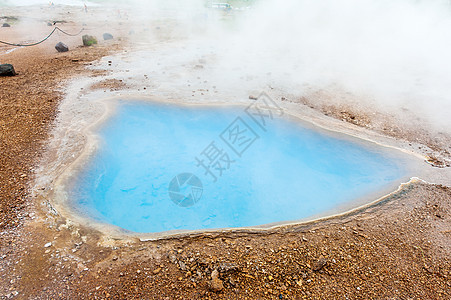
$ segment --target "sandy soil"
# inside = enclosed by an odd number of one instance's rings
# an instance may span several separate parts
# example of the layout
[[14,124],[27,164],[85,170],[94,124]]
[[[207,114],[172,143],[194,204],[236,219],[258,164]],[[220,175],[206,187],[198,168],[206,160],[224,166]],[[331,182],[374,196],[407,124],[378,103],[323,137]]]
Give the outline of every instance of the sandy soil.
[[[156,299],[433,299],[451,299],[451,191],[449,187],[419,182],[412,184],[376,206],[337,218],[278,229],[264,234],[222,233],[195,236],[184,238],[143,242],[136,239],[113,240],[89,228],[73,226],[70,221],[47,212],[32,194],[34,171],[44,152],[54,120],[58,113],[58,106],[64,97],[63,88],[67,80],[76,77],[96,77],[105,73],[85,69],[93,61],[125,47],[124,43],[115,42],[105,43],[89,48],[79,47],[80,37],[71,40],[71,52],[59,54],[52,50],[55,39],[38,47],[17,50],[0,56],[0,61],[14,64],[19,76],[0,79],[0,116],[1,134],[0,154],[0,297],[24,299],[109,299],[139,298]],[[382,127],[370,128],[387,134],[399,130],[412,133],[402,137],[434,150],[438,156],[449,157],[448,136],[434,143],[427,132],[401,127],[387,116]],[[316,109],[359,126],[382,123],[381,118],[362,114],[351,109],[324,107]],[[93,89],[125,89],[122,82],[106,80],[93,85]],[[309,100],[300,100],[308,104]]]

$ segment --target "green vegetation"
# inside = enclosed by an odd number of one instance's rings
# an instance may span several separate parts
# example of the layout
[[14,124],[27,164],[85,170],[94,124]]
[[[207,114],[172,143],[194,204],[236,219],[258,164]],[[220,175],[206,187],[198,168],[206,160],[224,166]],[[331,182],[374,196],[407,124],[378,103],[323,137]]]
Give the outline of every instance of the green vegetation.
[[86,46],[91,46],[98,43],[96,38],[92,36],[88,35],[83,35],[82,37],[83,45]]

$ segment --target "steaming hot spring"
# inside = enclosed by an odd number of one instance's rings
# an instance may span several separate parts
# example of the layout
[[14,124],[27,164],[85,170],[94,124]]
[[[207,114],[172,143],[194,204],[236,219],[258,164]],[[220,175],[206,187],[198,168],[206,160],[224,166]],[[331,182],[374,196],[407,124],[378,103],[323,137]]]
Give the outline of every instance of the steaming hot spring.
[[240,105],[233,106],[168,103],[134,99],[117,100],[106,118],[95,125],[93,139],[96,147],[83,156],[63,184],[72,211],[96,224],[109,224],[130,232],[155,234],[207,230],[246,228],[251,229],[262,229],[316,218],[338,213],[367,204],[394,190],[412,174],[412,159],[402,152],[348,135],[328,130],[304,121],[288,113],[268,96],[263,94],[246,106]]
[[[52,205],[78,222],[121,234],[145,234],[152,237],[197,231],[228,230],[264,230],[344,213],[376,203],[414,177],[424,173],[424,157],[408,149],[403,143],[329,117],[312,108],[348,106],[372,115],[372,109],[383,114],[392,114],[398,122],[411,122],[411,116],[421,111],[423,120],[435,129],[447,127],[446,109],[434,111],[420,99],[427,97],[439,103],[450,86],[441,75],[441,65],[429,57],[429,45],[418,44],[418,38],[405,33],[413,30],[392,22],[392,12],[373,6],[351,18],[334,3],[330,2],[330,10],[343,12],[320,23],[324,7],[311,6],[308,13],[299,9],[300,18],[280,18],[280,14],[290,14],[290,8],[277,6],[278,15],[266,6],[234,12],[201,14],[195,9],[151,10],[149,15],[136,12],[135,30],[128,32],[130,49],[104,58],[89,68],[109,71],[107,75],[74,81],[68,86],[66,100],[62,105],[49,162],[45,164],[42,180],[53,181]],[[433,35],[415,25],[415,33],[434,41],[442,40],[442,28],[434,28],[441,34]],[[421,76],[425,70],[438,76],[436,81],[427,81]],[[413,12],[404,21],[409,24],[419,24]],[[252,26],[262,15],[266,21],[261,27]],[[366,20],[374,15],[381,16],[376,25]],[[100,88],[106,83],[118,83],[118,88]],[[409,113],[397,115],[400,106]],[[434,50],[438,56],[447,47]],[[432,25],[423,19],[424,28]],[[417,49],[415,56],[407,49]]]
[[451,299],[451,117],[451,0],[314,0],[223,0],[0,0],[0,299],[288,299]]

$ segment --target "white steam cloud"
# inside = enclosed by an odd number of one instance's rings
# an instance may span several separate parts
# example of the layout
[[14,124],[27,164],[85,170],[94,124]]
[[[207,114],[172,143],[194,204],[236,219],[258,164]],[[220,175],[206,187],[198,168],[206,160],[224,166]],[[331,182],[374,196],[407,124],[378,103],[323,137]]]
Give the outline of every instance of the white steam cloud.
[[[324,92],[328,97],[317,101],[329,101],[333,104],[355,105],[368,110],[378,111],[405,118],[413,115],[436,131],[451,133],[451,3],[447,0],[438,1],[390,0],[260,0],[248,10],[237,10],[225,17],[206,8],[207,0],[97,1],[92,2],[127,11],[129,25],[153,28],[155,20],[171,18],[176,21],[168,24],[171,41],[177,38],[189,41],[180,50],[172,49],[167,53],[162,66],[176,62],[180,66],[214,54],[215,59],[209,60],[203,75],[209,78],[209,83],[231,90],[248,85],[248,90],[265,90],[270,86],[295,97],[308,96],[318,91]],[[150,30],[139,35],[140,40],[146,37],[155,43],[159,33]],[[112,13],[105,13],[105,21],[110,22]],[[183,76],[185,70],[175,70],[179,77]],[[153,65],[146,68],[154,71],[157,66]],[[148,61],[156,61],[154,55]]]
[[243,22],[243,29],[229,37],[228,42],[223,44],[223,70],[246,70],[253,74],[262,75],[270,73],[271,85],[285,90],[293,94],[306,95],[312,90],[326,90],[333,94],[337,89],[352,94],[365,106],[396,114],[400,109],[407,110],[425,119],[438,130],[451,132],[451,8],[450,4],[431,1],[420,2],[408,1],[344,0],[339,1],[331,0],[310,1],[306,0],[290,0],[286,1],[266,1]]
[[[185,30],[195,23],[204,25],[203,39],[199,36],[197,51],[183,50],[187,61],[194,60],[206,53],[215,53],[215,65],[209,68],[209,78],[219,84],[228,84],[230,91],[246,83],[246,78],[253,78],[248,89],[264,89],[270,86],[294,96],[308,96],[317,91],[324,92],[331,104],[349,104],[405,118],[415,116],[414,124],[418,119],[435,131],[451,133],[451,1],[375,0],[289,0],[281,1],[273,0],[259,1],[252,9],[236,12],[232,21],[212,22],[211,12],[202,10],[206,1],[173,1],[168,2],[184,13],[189,2],[191,16],[182,20]],[[155,11],[158,1],[149,2],[135,1],[140,10]],[[203,13],[209,14],[208,20],[202,23]]]

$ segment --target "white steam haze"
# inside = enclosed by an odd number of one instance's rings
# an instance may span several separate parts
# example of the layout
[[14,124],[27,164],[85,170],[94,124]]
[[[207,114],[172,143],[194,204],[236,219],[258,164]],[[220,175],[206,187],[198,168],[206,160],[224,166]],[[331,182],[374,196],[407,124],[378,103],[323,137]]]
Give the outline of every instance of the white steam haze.
[[[0,0],[0,5],[15,6],[20,6],[39,5],[44,5],[49,3],[51,1],[41,0]],[[76,5],[77,2],[82,4],[83,2],[82,0],[78,1],[70,0],[57,0],[52,2],[56,3],[54,4],[71,5]]]
[[258,72],[272,72],[276,78],[284,78],[276,85],[282,85],[302,92],[302,85],[320,89],[331,89],[338,88],[352,93],[367,104],[386,111],[408,109],[421,116],[428,118],[431,123],[442,130],[451,131],[451,6],[432,1],[416,2],[408,1],[343,0],[339,1],[328,0],[312,1],[292,0],[281,3],[276,1],[266,2],[247,24],[243,42],[251,48],[246,58],[251,68]]
[[[291,0],[282,2],[272,1],[265,4],[247,23],[243,41],[251,48],[246,58],[251,68],[260,72],[270,71],[284,80],[276,83],[297,90],[303,85],[321,89],[329,89],[335,86],[345,91],[355,94],[359,99],[384,110],[408,109],[428,118],[438,129],[451,131],[451,6],[432,1],[417,2],[411,1],[335,0],[307,1]],[[251,59],[262,55],[258,60]]]
[[[287,0],[283,1],[267,0],[258,2],[252,9],[238,13],[233,26],[226,26],[222,23],[206,22],[208,37],[199,42],[199,53],[208,49],[215,52],[215,66],[210,66],[210,78],[229,84],[230,90],[246,84],[246,78],[257,79],[258,83],[248,88],[265,90],[270,86],[296,96],[307,96],[316,91],[322,91],[330,95],[326,101],[349,101],[353,104],[395,115],[408,112],[407,116],[418,116],[435,130],[451,133],[451,6],[448,1],[370,0]],[[204,1],[171,1],[179,5],[189,3],[192,8],[202,9]],[[155,8],[149,1],[136,1],[137,7],[151,11]],[[195,51],[181,50],[186,56],[186,61],[193,60],[200,55]],[[190,20],[199,22],[199,17]]]
[[[327,101],[331,104],[355,105],[364,109],[377,111],[396,116],[415,124],[420,117],[422,126],[428,126],[435,131],[451,133],[451,5],[450,1],[376,0],[259,0],[248,10],[232,11],[231,16],[219,21],[213,11],[205,8],[206,0],[193,0],[151,1],[135,0],[131,1],[93,1],[85,3],[125,8],[134,26],[149,27],[154,20],[168,17],[177,18],[176,25],[170,33],[173,39],[180,38],[185,44],[179,48],[173,47],[167,53],[163,65],[174,67],[174,72],[183,77],[184,71],[181,66],[186,62],[197,61],[201,58],[214,56],[203,71],[203,77],[208,77],[210,85],[223,86],[223,90],[245,89],[249,91],[266,90],[270,87],[294,97],[308,97],[317,92],[328,96],[316,101]],[[156,70],[155,55],[141,61],[143,69]],[[146,33],[150,43],[155,43],[158,33],[152,30]],[[144,36],[140,33],[139,37],[133,37],[135,42]],[[105,19],[111,18],[106,9]],[[84,1],[73,1],[74,6]],[[172,80],[163,76],[159,80]]]

